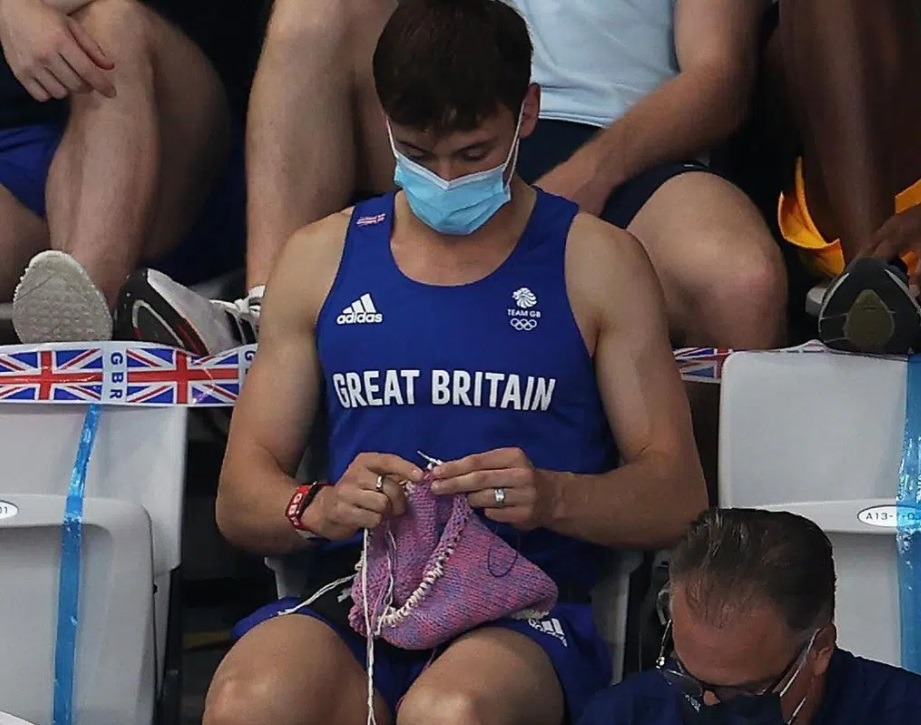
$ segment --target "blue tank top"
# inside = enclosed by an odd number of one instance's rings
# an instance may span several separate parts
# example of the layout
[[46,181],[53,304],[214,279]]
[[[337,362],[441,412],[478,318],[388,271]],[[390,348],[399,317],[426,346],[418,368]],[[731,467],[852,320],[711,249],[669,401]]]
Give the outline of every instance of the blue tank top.
[[[352,215],[337,276],[317,320],[317,345],[324,378],[328,419],[328,480],[337,481],[357,454],[367,451],[392,453],[423,466],[418,450],[445,461],[501,447],[520,447],[537,468],[578,473],[602,473],[617,465],[618,456],[596,383],[593,364],[570,307],[565,280],[566,239],[577,209],[570,201],[538,191],[535,206],[520,240],[507,259],[493,272],[479,281],[459,286],[434,286],[413,281],[399,270],[391,251],[394,193],[357,204]],[[594,582],[599,547],[542,529],[526,533],[486,520],[489,526],[559,583],[587,587]]]

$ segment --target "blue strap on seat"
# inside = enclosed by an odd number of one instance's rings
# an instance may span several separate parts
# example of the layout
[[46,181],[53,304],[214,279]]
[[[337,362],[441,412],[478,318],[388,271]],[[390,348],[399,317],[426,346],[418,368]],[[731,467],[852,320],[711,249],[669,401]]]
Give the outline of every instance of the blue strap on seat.
[[94,403],[89,406],[84,421],[79,445],[70,480],[63,519],[61,561],[60,567],[54,679],[53,725],[72,725],[74,718],[73,702],[81,572],[84,494],[88,464],[94,445],[102,406]]
[[900,615],[901,623],[901,663],[903,668],[921,674],[921,355],[914,355],[909,358],[907,367],[906,418],[897,506],[897,537]]

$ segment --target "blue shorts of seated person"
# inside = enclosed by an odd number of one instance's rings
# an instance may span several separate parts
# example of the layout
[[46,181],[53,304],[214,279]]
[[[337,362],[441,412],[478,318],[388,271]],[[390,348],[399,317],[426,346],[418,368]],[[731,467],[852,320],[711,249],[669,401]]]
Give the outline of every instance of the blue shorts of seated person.
[[[521,141],[517,166],[518,173],[527,183],[533,183],[571,156],[601,130],[589,125],[567,121],[540,119],[532,134]],[[633,177],[614,189],[608,198],[599,218],[625,230],[649,199],[669,180],[684,173],[701,172],[722,176],[709,167],[696,160],[663,163]]]
[[[611,681],[612,673],[610,656],[594,622],[591,605],[586,594],[577,601],[560,602],[545,618],[537,620],[502,619],[488,625],[518,632],[542,648],[555,670],[565,699],[568,723],[575,723],[591,698]],[[238,639],[260,624],[276,616],[306,615],[321,621],[334,630],[363,668],[366,662],[366,641],[348,624],[348,615],[353,603],[350,595],[351,585],[345,584],[326,593],[311,604],[291,614],[284,614],[321,589],[324,583],[333,582],[353,572],[360,552],[349,547],[329,554],[344,565],[328,566],[324,564],[308,586],[304,598],[286,597],[265,606],[237,624],[233,631],[234,638]],[[424,670],[448,647],[449,643],[433,651],[408,651],[399,649],[381,640],[375,642],[374,672],[373,676],[375,687],[394,716],[401,700]]]
[[[243,265],[245,244],[245,191],[243,128],[235,127],[231,152],[224,169],[192,228],[170,254],[150,265],[167,274],[182,284],[193,284],[219,276]],[[64,132],[64,123],[52,122],[0,129],[0,183],[26,208],[40,218],[46,219],[46,185],[51,164]]]

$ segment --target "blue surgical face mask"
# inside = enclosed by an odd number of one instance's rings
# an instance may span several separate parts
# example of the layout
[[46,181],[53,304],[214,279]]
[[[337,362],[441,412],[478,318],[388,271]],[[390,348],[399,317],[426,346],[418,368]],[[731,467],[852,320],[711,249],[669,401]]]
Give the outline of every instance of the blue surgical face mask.
[[396,149],[389,123],[388,130],[392,150],[396,159],[395,184],[402,188],[412,211],[422,222],[439,233],[460,236],[473,234],[487,222],[511,197],[510,187],[511,171],[515,167],[519,142],[518,134],[521,126],[521,113],[519,113],[514,139],[504,162],[496,167],[446,181],[430,170],[406,157]]

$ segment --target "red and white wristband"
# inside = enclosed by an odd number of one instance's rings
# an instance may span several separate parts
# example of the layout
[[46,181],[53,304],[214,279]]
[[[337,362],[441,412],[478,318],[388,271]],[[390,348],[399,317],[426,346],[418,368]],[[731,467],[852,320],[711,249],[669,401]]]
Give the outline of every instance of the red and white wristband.
[[307,508],[326,484],[315,482],[314,483],[301,485],[297,487],[286,508],[286,517],[297,532],[304,538],[321,538],[303,524],[302,517]]

